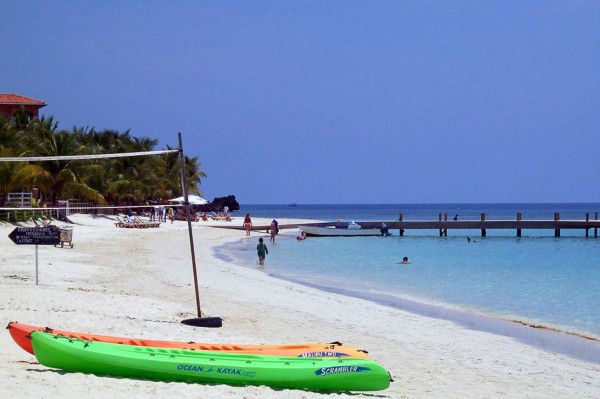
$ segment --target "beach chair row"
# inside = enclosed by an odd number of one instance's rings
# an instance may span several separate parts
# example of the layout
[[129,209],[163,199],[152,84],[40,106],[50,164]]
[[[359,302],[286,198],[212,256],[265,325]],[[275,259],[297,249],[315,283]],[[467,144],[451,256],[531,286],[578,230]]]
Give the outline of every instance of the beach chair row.
[[160,222],[146,222],[142,221],[139,217],[135,217],[130,220],[125,219],[117,216],[117,222],[115,222],[115,226],[121,228],[157,228],[160,226]]
[[[210,215],[211,220],[218,221],[222,221],[220,220],[226,221],[230,221],[232,220],[230,216],[228,215],[220,215],[213,211],[211,217]],[[205,219],[203,218],[203,220],[207,220]]]

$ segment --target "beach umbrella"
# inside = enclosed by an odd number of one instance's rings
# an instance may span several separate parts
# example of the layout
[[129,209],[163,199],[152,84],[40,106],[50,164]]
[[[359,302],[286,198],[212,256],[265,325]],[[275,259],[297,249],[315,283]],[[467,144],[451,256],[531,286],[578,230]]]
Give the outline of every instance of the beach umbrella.
[[[204,205],[209,203],[210,202],[200,196],[194,195],[188,195],[188,200],[190,205]],[[184,203],[186,199],[182,196],[172,199],[170,199],[169,202]]]

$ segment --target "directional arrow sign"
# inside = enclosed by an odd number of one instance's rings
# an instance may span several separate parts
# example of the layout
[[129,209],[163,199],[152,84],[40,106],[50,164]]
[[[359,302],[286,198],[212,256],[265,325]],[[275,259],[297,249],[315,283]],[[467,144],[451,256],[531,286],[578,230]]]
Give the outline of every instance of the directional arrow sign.
[[49,226],[45,227],[16,227],[8,236],[12,241],[18,245],[55,245],[60,243],[60,228],[57,226]]

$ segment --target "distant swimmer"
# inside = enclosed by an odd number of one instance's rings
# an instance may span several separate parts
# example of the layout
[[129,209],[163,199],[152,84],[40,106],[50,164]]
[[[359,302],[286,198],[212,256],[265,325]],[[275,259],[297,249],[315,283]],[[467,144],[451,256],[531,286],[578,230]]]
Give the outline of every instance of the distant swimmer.
[[409,264],[409,258],[407,257],[403,257],[402,261],[398,263],[403,264]]
[[303,231],[301,231],[299,235],[298,237],[297,235],[297,240],[300,241],[305,240],[306,238],[306,233]]

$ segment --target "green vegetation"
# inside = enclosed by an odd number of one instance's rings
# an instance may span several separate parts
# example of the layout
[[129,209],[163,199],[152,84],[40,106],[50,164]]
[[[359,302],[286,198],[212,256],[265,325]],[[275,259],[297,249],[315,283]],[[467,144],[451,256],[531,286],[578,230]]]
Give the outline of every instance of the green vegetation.
[[[168,153],[163,155],[84,160],[31,162],[0,162],[0,206],[5,206],[8,193],[18,191],[33,191],[33,187],[37,187],[35,200],[52,206],[59,200],[78,199],[99,204],[128,205],[166,199],[182,195],[180,158],[178,153]],[[61,130],[53,117],[29,119],[24,112],[18,112],[10,119],[0,117],[0,157],[35,156],[58,156],[136,152],[157,150],[158,140],[132,136],[129,131],[99,130],[75,127],[71,130]],[[189,192],[202,195],[198,187],[206,174],[200,170],[201,164],[196,157],[185,156]]]

